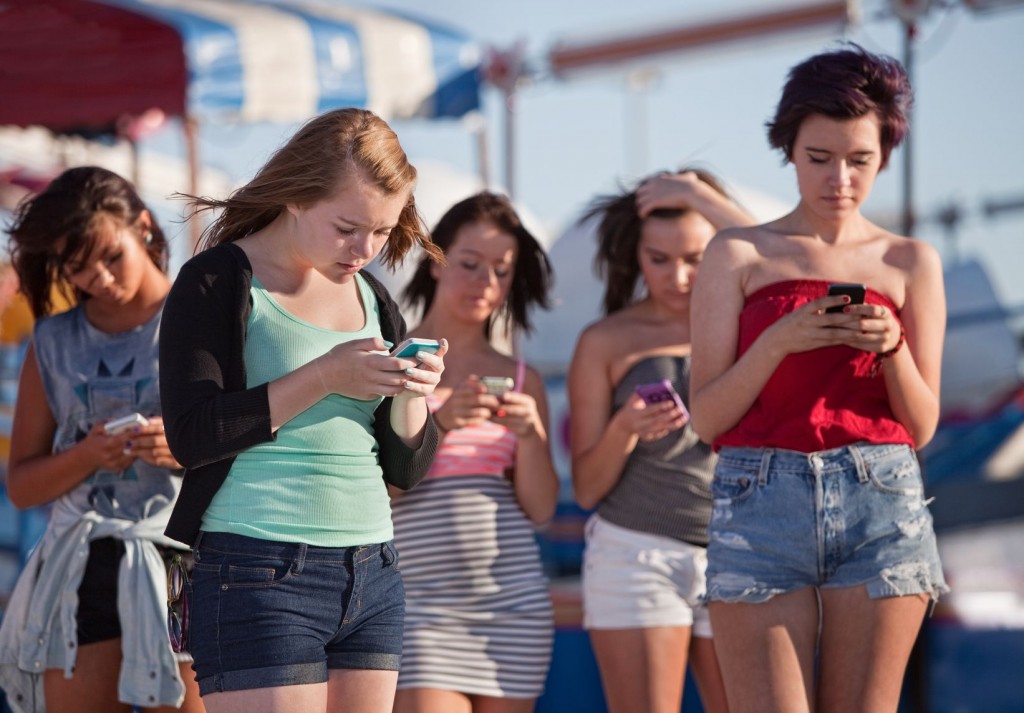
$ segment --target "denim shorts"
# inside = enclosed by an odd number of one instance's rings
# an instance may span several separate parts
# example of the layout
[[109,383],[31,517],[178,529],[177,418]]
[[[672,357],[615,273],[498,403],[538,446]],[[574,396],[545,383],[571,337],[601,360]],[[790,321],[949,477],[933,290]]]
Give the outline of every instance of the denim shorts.
[[625,528],[607,521],[595,513],[589,519],[585,527],[586,543],[583,559],[582,591],[585,629],[630,629],[668,627],[691,627],[694,637],[710,638],[712,634],[708,609],[701,599],[705,591],[706,549],[680,540]]
[[326,682],[329,669],[364,669],[399,670],[404,617],[404,594],[396,551],[391,542],[355,547],[330,548],[257,539],[235,534],[202,532],[195,544],[189,636],[196,677],[202,695],[217,692]]
[[809,454],[781,449],[724,447],[719,454],[713,485],[713,513],[709,528],[708,601],[757,603],[805,587],[833,588],[864,585],[872,599],[925,593],[934,601],[948,589],[943,578],[931,516],[924,498],[921,471],[915,453],[906,445],[857,444]]

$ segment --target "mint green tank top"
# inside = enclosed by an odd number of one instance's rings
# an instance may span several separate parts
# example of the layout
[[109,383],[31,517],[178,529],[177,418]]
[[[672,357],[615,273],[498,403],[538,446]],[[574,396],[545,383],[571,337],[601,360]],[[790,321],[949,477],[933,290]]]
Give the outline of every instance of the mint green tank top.
[[[248,449],[237,456],[227,478],[204,515],[201,529],[213,532],[227,532],[262,539],[332,547],[348,547],[388,541],[393,537],[389,499],[378,458],[378,448],[373,431],[374,411],[383,399],[363,401],[331,393],[279,428],[275,440]],[[316,326],[295,317],[280,306],[254,276],[250,295],[253,304],[247,327],[245,358],[249,387],[273,381],[346,341],[381,336],[378,305],[372,289],[361,276],[355,277],[367,320],[362,329],[352,332],[338,332]]]

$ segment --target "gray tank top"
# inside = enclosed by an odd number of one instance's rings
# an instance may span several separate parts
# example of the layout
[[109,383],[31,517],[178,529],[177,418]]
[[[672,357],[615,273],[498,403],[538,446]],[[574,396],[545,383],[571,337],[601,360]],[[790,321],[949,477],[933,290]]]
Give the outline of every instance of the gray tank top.
[[[620,527],[681,540],[697,545],[706,546],[708,542],[707,530],[711,514],[711,483],[714,471],[715,457],[710,447],[699,439],[688,422],[683,428],[653,442],[640,441],[627,460],[618,483],[597,508],[600,517]],[[637,385],[669,379],[688,407],[690,357],[656,356],[639,362],[630,369],[615,387],[612,406],[616,411],[627,401]]]
[[[160,311],[145,324],[123,333],[109,334],[92,327],[80,306],[63,313],[40,320],[34,328],[34,344],[38,366],[50,408],[56,422],[53,451],[62,453],[84,438],[96,421],[124,416],[134,412],[149,416],[160,415],[158,372],[158,338],[161,315]],[[182,481],[168,470],[137,459],[124,472],[98,470],[60,498],[79,512],[94,511],[103,516],[136,521],[152,516],[174,501]]]

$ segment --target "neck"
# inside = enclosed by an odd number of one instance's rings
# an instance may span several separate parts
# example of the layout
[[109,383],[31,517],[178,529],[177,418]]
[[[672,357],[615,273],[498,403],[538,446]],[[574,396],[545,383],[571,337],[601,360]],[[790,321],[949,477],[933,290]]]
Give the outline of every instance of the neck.
[[794,232],[815,237],[827,243],[834,244],[851,241],[863,233],[866,222],[858,210],[844,218],[831,220],[824,219],[807,209],[805,205],[801,202],[790,216],[795,227]]
[[477,322],[467,322],[453,319],[439,314],[436,308],[431,308],[420,323],[411,333],[415,336],[439,339],[443,338],[448,339],[452,354],[464,353],[474,350],[490,348],[490,344],[484,333],[484,325]]

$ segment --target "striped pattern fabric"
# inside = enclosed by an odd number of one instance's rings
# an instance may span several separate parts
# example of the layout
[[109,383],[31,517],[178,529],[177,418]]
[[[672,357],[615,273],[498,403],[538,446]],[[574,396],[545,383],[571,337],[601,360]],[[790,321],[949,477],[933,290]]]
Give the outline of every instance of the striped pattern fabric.
[[123,115],[137,115],[154,108],[175,116],[185,115],[205,121],[296,122],[330,109],[353,106],[370,109],[387,120],[420,117],[458,117],[479,108],[483,52],[479,43],[446,25],[398,13],[365,8],[333,0],[34,0],[5,5],[0,29],[0,96],[14,99],[0,104],[0,124],[44,124],[51,128],[108,127]]
[[[516,439],[515,435],[503,426],[488,421],[483,423],[453,430],[445,434],[436,454],[427,478],[451,476],[476,475],[502,475],[514,466],[515,459]],[[441,401],[432,395],[427,397],[428,406],[432,412],[441,406]]]
[[552,607],[547,583],[543,574],[533,528],[518,505],[511,482],[500,474],[429,478],[393,501],[395,537],[406,594],[406,618],[399,688],[432,688],[493,697],[534,698],[542,693],[550,662],[553,639]]

